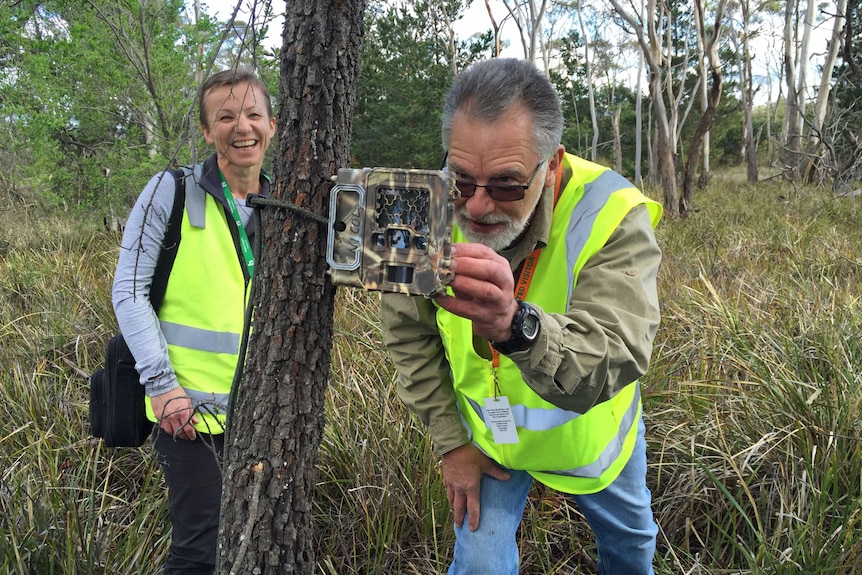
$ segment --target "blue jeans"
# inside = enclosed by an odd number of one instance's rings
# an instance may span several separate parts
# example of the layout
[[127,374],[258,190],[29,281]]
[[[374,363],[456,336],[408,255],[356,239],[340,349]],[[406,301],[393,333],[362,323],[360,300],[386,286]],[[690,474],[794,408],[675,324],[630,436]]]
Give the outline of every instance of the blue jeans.
[[[654,575],[652,564],[658,529],[651,510],[651,495],[646,485],[646,449],[643,419],[638,423],[638,435],[631,458],[617,479],[605,489],[595,494],[571,495],[593,531],[598,551],[598,572],[602,575]],[[456,538],[453,561],[448,570],[448,575],[517,575],[519,562],[516,534],[533,480],[526,471],[509,470],[512,477],[507,481],[498,481],[486,475],[482,479],[480,497],[480,526],[474,533],[470,531],[466,516],[461,528],[455,527]]]

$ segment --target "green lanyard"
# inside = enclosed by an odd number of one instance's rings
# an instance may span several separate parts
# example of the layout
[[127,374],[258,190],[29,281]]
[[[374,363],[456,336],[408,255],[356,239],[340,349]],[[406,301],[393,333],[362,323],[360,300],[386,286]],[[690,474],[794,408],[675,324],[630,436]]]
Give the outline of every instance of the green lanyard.
[[254,255],[247,234],[243,225],[234,199],[227,183],[221,171],[219,170],[223,191],[228,204],[234,219],[239,233],[240,245],[246,264],[249,273],[249,277],[253,277],[254,271]]

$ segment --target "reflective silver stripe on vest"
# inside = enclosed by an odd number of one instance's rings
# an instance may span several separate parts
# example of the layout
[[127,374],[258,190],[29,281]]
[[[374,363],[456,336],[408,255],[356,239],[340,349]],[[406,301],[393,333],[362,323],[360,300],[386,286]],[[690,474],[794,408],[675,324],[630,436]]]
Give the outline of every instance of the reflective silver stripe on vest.
[[225,414],[229,398],[229,394],[220,394],[183,388],[186,393],[193,401],[197,408],[212,415],[221,414]]
[[[581,415],[579,413],[559,408],[544,409],[540,408],[528,409],[523,403],[510,406],[516,427],[534,431],[546,431],[565,424]],[[486,408],[470,398],[466,398],[483,422],[487,421]]]
[[[635,384],[635,392],[631,402],[620,423],[618,432],[611,440],[596,460],[592,463],[581,467],[565,470],[530,470],[550,474],[573,477],[596,478],[601,476],[620,455],[626,438],[636,420],[640,402],[640,390],[639,385]],[[553,409],[546,409],[540,408],[530,409],[520,404],[512,407],[513,413],[517,427],[527,429],[531,431],[546,431],[556,426],[564,424],[581,415],[561,408]],[[484,408],[468,398],[470,405],[486,426],[488,426]],[[531,425],[522,425],[519,418],[524,422]]]
[[192,174],[187,174],[185,181],[185,206],[190,225],[197,228],[205,229],[206,225],[206,191],[197,183],[201,180],[202,174],[202,164],[196,164]]
[[568,291],[567,301],[570,300],[574,282],[574,267],[591,234],[597,215],[606,204],[610,196],[620,189],[632,187],[631,183],[614,171],[608,170],[591,182],[585,184],[583,196],[572,211],[566,235],[567,257]]
[[543,472],[550,474],[575,477],[598,478],[612,465],[621,454],[625,440],[632,427],[636,423],[640,400],[640,392],[639,385],[636,385],[635,393],[631,403],[622,420],[617,435],[613,438],[594,462],[588,465],[568,470],[551,470]]
[[191,327],[161,320],[160,325],[167,342],[172,345],[206,352],[217,353],[238,354],[239,350],[240,334],[228,332],[220,332]]

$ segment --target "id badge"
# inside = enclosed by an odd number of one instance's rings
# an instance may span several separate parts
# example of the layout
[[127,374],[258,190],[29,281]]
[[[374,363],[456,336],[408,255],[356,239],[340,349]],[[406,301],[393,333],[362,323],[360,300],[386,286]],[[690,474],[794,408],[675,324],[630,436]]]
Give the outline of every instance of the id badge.
[[495,443],[500,444],[515,444],[519,442],[515,422],[508,398],[504,396],[489,397],[484,400],[487,417],[487,422],[492,431]]

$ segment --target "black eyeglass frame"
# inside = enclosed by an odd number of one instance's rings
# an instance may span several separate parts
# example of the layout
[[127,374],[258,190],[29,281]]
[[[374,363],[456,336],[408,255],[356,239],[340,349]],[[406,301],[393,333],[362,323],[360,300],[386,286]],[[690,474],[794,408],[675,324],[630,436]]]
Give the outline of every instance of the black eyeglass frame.
[[540,168],[547,160],[543,159],[537,165],[526,184],[491,184],[481,185],[463,180],[456,179],[455,184],[459,191],[462,198],[468,198],[474,196],[477,188],[484,188],[489,197],[495,201],[505,202],[522,200],[525,196],[526,192],[531,186]]

